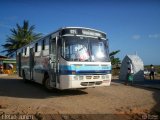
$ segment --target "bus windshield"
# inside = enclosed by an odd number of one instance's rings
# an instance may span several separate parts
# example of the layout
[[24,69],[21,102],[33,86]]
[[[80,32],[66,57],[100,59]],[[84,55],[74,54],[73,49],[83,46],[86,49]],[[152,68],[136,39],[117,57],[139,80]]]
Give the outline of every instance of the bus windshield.
[[82,37],[70,36],[68,37],[64,37],[63,40],[62,44],[62,48],[61,53],[62,51],[62,57],[68,61],[82,61],[99,62],[107,62],[111,59],[109,59],[108,47],[106,40],[99,40],[101,39]]

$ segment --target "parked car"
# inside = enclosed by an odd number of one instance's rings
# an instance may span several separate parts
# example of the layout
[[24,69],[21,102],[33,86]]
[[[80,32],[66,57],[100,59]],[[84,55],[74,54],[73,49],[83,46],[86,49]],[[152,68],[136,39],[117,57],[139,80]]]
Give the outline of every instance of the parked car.
[[144,76],[148,76],[150,73],[150,71],[148,70],[144,70]]
[[[144,70],[144,76],[149,76],[150,72],[149,70]],[[155,70],[154,75],[157,75],[157,71],[156,72]]]

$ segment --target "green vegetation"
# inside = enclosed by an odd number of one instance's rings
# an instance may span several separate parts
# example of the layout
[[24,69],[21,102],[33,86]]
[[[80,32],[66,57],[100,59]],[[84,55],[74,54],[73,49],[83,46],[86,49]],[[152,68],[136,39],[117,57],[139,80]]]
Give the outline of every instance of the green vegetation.
[[24,19],[23,26],[21,26],[18,24],[16,24],[16,28],[14,28],[10,29],[11,33],[12,34],[8,36],[7,35],[6,44],[2,45],[3,46],[5,50],[1,52],[7,52],[6,56],[12,56],[12,52],[13,53],[18,49],[34,40],[35,40],[41,37],[43,35],[39,33],[38,34],[33,32],[35,28],[35,26],[34,25],[30,26],[29,27],[29,22],[25,20]]
[[118,66],[121,62],[119,58],[115,58],[115,55],[119,53],[121,51],[119,50],[115,50],[117,51],[113,51],[109,54],[111,61],[112,65]]
[[112,74],[114,75],[118,75],[120,70],[119,64],[121,63],[120,59],[114,56],[120,52],[120,50],[115,50],[117,51],[112,51],[109,55],[111,60],[112,68]]

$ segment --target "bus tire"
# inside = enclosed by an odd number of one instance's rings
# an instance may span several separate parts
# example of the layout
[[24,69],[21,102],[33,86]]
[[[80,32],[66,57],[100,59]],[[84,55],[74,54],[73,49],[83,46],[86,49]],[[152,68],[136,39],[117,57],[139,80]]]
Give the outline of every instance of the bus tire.
[[25,72],[23,70],[22,74],[23,80],[26,84],[28,81],[25,77]]
[[43,84],[46,90],[50,92],[51,91],[54,89],[50,86],[50,82],[49,77],[48,75],[44,77],[44,81]]

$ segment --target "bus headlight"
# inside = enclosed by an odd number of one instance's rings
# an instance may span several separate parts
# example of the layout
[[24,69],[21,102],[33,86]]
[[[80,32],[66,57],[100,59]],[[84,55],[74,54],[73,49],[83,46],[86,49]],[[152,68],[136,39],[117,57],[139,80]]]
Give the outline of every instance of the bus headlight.
[[106,75],[106,79],[109,79],[111,77],[108,75]]
[[73,76],[73,80],[78,80],[78,76]]
[[101,78],[104,79],[106,78],[106,75],[102,75]]
[[103,75],[102,74],[101,79],[106,80],[110,78],[110,76],[108,75]]
[[79,76],[79,80],[83,80],[83,76]]
[[82,76],[73,76],[73,80],[83,80],[85,78]]

